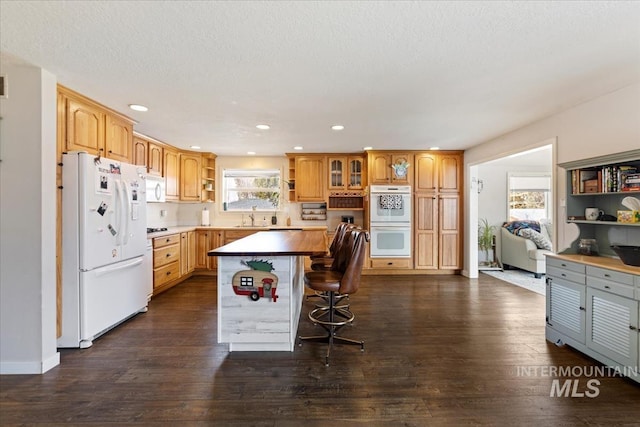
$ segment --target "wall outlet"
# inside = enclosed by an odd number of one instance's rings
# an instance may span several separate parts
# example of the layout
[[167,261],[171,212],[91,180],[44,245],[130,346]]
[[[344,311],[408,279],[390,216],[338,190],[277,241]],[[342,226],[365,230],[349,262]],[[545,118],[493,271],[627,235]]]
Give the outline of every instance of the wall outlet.
[[160,210],[160,216],[162,217],[166,217],[167,213],[167,211],[165,210]]

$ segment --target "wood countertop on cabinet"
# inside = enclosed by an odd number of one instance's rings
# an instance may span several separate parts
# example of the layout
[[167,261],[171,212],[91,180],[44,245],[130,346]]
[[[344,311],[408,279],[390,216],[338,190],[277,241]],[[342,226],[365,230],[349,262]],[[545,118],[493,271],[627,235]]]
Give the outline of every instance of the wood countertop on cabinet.
[[321,230],[298,230],[276,231],[261,231],[207,252],[209,256],[285,256],[300,255],[304,256],[325,254],[327,246],[326,233]]
[[575,254],[548,254],[547,256],[580,263],[597,267],[604,268],[621,272],[640,276],[640,267],[637,267],[624,264],[620,259],[601,256],[590,256]]

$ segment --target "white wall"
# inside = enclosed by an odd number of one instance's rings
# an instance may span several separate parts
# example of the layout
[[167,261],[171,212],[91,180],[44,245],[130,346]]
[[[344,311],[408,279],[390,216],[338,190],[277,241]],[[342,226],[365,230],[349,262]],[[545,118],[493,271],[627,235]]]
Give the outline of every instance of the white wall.
[[[477,250],[475,243],[478,235],[470,229],[476,228],[477,214],[471,213],[470,200],[471,182],[477,178],[477,169],[472,166],[526,149],[535,147],[550,139],[557,138],[554,150],[554,164],[578,160],[637,149],[640,144],[640,82],[592,100],[477,146],[465,151],[465,174],[467,181],[465,188],[465,273],[472,276],[469,261],[478,258],[470,253]],[[566,190],[564,170],[555,166],[555,199],[556,213],[554,222],[556,225],[558,250],[566,249],[577,236],[577,226],[565,222],[566,213],[562,205],[566,199]]]
[[56,350],[56,235],[56,169],[56,78],[42,69],[21,64],[3,55],[1,62],[1,73],[7,76],[9,97],[0,101],[0,154],[1,158],[0,169],[0,285],[0,374],[29,374],[42,373],[59,364],[59,354]]
[[491,225],[500,226],[507,220],[508,187],[507,178],[509,173],[518,173],[551,174],[552,170],[552,147],[515,157],[507,157],[478,165],[478,178],[483,181],[483,190],[478,196],[478,217],[487,219]]

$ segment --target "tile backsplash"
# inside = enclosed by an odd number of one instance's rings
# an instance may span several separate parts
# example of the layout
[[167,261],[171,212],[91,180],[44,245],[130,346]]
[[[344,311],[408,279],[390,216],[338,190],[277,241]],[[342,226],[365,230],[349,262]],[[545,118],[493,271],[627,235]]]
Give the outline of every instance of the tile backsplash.
[[[215,203],[147,203],[147,223],[149,227],[196,226],[201,225],[202,211],[206,206],[209,211],[210,225],[227,226],[233,226],[240,225],[244,215],[245,223],[249,223],[248,214],[225,212],[219,212]],[[327,221],[304,221],[300,219],[300,213],[299,204],[290,202],[287,206],[288,210],[277,212],[277,225],[286,225],[287,214],[291,217],[291,225],[298,226],[326,225],[332,231],[340,221],[342,215],[353,215],[356,224],[363,225],[363,211],[327,211]],[[256,224],[260,224],[264,221],[271,225],[271,213],[257,213]]]

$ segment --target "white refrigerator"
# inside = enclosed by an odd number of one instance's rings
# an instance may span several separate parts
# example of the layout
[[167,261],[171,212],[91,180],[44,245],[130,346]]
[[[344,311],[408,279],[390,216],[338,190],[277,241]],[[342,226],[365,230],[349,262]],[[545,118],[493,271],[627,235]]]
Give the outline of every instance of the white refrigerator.
[[63,155],[62,222],[62,335],[58,338],[57,347],[86,348],[92,345],[93,340],[135,314],[147,311],[149,289],[144,260],[147,240],[146,233],[146,168],[104,158],[99,158],[84,152],[73,152]]

